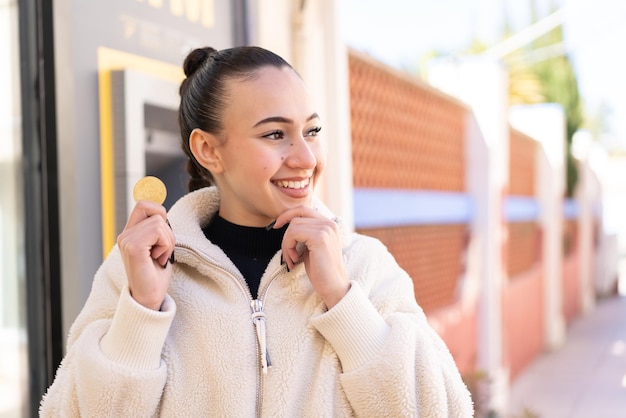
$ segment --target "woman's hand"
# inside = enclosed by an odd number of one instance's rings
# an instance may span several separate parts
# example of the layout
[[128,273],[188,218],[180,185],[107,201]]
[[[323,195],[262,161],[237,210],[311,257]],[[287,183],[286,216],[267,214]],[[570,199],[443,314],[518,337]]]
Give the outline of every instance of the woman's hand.
[[145,201],[139,201],[131,213],[124,229],[117,239],[117,243],[120,250],[128,279],[130,293],[137,302],[150,309],[159,310],[167,292],[171,277],[172,271],[169,261],[175,245],[175,237],[167,221],[165,207],[154,203]]
[[336,223],[320,214],[312,208],[302,206],[286,210],[276,220],[273,228],[279,228],[288,223],[289,225],[284,236],[281,247],[284,260],[290,269],[299,261],[303,261],[308,276],[315,290],[324,301],[329,310],[344,297],[351,286],[345,270],[340,237],[338,227]]

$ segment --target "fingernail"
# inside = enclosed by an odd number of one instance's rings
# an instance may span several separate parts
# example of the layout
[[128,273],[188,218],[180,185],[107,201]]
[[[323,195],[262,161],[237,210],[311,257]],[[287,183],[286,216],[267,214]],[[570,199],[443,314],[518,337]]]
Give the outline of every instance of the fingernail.
[[174,252],[173,250],[169,259],[169,261],[172,265],[173,264],[175,263],[175,259]]
[[285,265],[287,272],[290,272],[290,268],[289,268],[288,264],[285,264]]
[[172,229],[171,225],[168,219],[166,219],[166,221],[167,225],[171,228],[169,229]]
[[270,223],[270,224],[265,227],[267,231],[271,230],[274,226],[276,222],[276,220],[275,220]]
[[281,253],[280,262],[281,265],[285,263],[284,262],[283,256]]
[[164,269],[166,269],[170,260],[169,259],[167,260],[166,261],[162,267]]

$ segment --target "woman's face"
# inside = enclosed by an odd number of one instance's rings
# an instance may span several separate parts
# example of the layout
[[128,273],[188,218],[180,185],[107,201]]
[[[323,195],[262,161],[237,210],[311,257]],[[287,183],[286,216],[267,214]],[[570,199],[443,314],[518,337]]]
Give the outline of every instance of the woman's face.
[[224,130],[224,141],[215,151],[221,163],[221,172],[213,174],[221,194],[220,215],[228,221],[244,226],[265,226],[288,208],[310,204],[315,185],[325,165],[324,151],[318,133],[320,129],[320,120],[312,105],[302,80],[292,69],[286,67],[280,69],[268,66],[257,70],[257,77],[249,79],[236,79],[228,81],[228,104],[223,112]]

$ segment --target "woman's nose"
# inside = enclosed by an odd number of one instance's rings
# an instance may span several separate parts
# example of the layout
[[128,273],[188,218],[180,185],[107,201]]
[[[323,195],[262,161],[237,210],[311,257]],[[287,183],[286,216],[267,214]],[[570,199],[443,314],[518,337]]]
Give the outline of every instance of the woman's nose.
[[289,155],[287,159],[287,164],[293,167],[310,169],[315,167],[317,160],[313,148],[313,144],[308,142],[302,137],[298,137],[291,142],[289,146]]

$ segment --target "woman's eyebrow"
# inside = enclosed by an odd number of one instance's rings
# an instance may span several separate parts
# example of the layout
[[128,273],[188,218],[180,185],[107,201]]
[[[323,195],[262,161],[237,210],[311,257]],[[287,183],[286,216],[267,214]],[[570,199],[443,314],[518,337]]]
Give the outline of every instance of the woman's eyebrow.
[[310,115],[306,120],[308,122],[314,119],[319,118],[319,115],[316,113],[314,113]]
[[[273,123],[271,122],[278,123],[293,124],[293,120],[284,117],[278,116],[273,116],[261,120],[254,125],[253,127],[257,127],[263,124],[268,123]],[[307,122],[320,117],[317,113],[312,113],[306,120]]]

